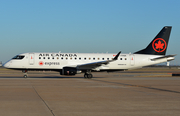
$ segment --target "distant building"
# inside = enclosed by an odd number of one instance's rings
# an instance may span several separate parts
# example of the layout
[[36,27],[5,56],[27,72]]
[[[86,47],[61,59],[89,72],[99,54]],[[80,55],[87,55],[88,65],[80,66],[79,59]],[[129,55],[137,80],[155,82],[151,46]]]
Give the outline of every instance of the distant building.
[[2,62],[0,62],[0,66],[2,66]]

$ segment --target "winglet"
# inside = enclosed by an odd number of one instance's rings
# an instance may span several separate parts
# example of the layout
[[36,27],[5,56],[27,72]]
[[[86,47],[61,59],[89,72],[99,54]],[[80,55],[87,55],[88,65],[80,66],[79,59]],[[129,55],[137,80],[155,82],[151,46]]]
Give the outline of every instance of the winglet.
[[121,52],[121,50],[113,59],[113,60],[117,60]]

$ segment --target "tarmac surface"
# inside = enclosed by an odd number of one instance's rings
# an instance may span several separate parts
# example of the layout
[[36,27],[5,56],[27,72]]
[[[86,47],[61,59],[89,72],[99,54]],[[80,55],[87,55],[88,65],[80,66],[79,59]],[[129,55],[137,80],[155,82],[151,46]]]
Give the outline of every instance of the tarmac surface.
[[93,73],[94,78],[90,79],[84,79],[82,74],[74,76],[61,76],[56,72],[29,72],[27,79],[23,78],[23,75],[21,71],[17,71],[0,68],[0,116],[180,116],[180,77],[176,76],[172,76],[172,73],[179,73],[180,71],[179,69],[157,68],[148,68],[131,71],[122,72],[106,73]]

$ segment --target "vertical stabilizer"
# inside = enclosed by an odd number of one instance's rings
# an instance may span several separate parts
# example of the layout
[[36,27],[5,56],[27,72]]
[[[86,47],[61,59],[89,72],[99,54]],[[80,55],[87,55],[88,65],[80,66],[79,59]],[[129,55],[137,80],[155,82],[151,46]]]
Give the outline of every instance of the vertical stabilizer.
[[145,49],[139,51],[134,53],[135,54],[144,54],[159,55],[165,55],[166,53],[167,48],[170,35],[171,29],[173,27],[169,26],[165,26],[157,35]]

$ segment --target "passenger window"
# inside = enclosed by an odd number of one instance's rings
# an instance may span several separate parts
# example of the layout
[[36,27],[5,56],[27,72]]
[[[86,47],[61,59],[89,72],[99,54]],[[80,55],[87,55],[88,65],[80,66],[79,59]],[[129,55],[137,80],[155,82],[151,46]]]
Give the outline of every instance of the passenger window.
[[91,58],[88,59],[91,60]]
[[51,58],[54,59],[54,57]]
[[109,58],[106,59],[109,60]]
[[63,57],[60,58],[63,60]]
[[68,59],[66,56],[66,61]]
[[124,59],[127,60],[127,58]]
[[75,60],[77,59],[76,57]]
[[104,58],[101,59],[104,60]]
[[59,59],[59,57],[56,58]]
[[99,57],[98,60],[100,59]]
[[47,58],[50,59],[50,57]]
[[119,59],[122,60],[122,58]]
[[86,60],[86,58],[83,59]]
[[95,58],[92,59],[95,60]]
[[78,59],[81,60],[81,58]]
[[38,58],[41,59],[41,57]]
[[45,57],[42,58],[45,59]]

